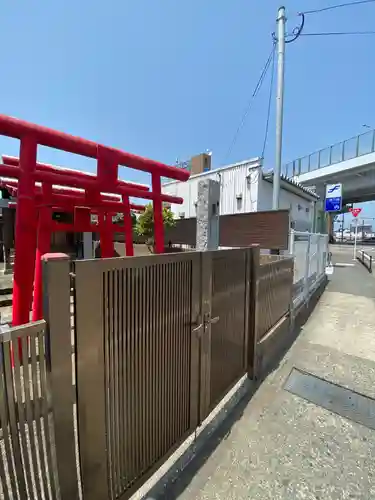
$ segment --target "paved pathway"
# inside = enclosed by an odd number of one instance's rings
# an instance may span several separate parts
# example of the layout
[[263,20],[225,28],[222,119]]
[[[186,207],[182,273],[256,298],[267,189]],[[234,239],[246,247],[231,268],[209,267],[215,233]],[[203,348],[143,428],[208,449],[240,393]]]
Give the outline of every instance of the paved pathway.
[[[243,400],[220,429],[215,433],[203,452],[189,466],[163,498],[219,500],[243,499],[276,500],[328,500],[357,499],[368,500],[375,497],[375,431],[375,413],[366,415],[374,425],[362,425],[284,390],[284,385],[294,367],[375,399],[375,280],[359,263],[353,262],[347,252],[333,249],[333,262],[337,264],[355,264],[336,267],[326,290],[297,340],[276,369],[268,377],[251,399]],[[362,420],[364,409],[356,406],[357,413],[350,413],[355,420]],[[368,399],[367,403],[374,409],[375,401]],[[338,403],[337,411],[343,410]],[[353,400],[357,400],[353,391]]]

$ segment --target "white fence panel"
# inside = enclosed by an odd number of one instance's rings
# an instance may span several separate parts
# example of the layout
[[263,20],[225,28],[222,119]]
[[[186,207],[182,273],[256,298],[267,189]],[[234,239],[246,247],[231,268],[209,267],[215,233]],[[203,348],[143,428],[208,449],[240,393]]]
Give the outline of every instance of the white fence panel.
[[307,301],[313,292],[321,282],[325,274],[328,252],[328,235],[316,233],[302,232],[291,230],[289,238],[289,252],[294,258],[294,303],[296,307],[303,301]]

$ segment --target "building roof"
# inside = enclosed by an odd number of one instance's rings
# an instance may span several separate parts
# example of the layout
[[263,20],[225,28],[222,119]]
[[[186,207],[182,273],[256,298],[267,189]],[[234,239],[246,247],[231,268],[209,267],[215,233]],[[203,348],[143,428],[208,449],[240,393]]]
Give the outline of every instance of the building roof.
[[[302,185],[283,175],[281,175],[281,179],[280,186],[284,189],[294,193],[307,199],[312,201],[317,200],[320,198],[314,191]],[[263,173],[263,179],[271,183],[273,183],[274,172],[270,172],[268,173]]]
[[[199,174],[191,175],[187,183],[191,179],[202,178],[214,174],[220,174],[221,172],[236,168],[237,167],[247,165],[250,169],[254,168],[254,169],[262,167],[262,158],[256,157],[239,162],[213,169]],[[311,201],[319,199],[319,196],[312,190],[303,186],[300,184],[282,175],[281,178],[281,187],[286,190]],[[273,172],[263,173],[262,176],[264,180],[273,183]],[[179,181],[174,180],[163,183],[163,187],[181,182]]]
[[[256,157],[231,164],[212,169],[198,174],[192,175],[190,177],[186,182],[189,182],[190,179],[200,178],[214,174],[219,174],[224,171],[232,169],[237,167],[246,165],[250,168],[258,168],[262,166],[262,160],[260,157]],[[163,182],[163,186],[169,185],[182,181],[172,180],[164,183]]]

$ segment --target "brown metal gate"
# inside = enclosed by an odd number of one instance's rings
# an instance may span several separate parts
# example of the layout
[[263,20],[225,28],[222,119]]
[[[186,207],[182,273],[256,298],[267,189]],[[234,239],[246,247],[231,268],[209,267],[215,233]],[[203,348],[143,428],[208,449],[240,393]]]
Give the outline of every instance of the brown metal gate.
[[251,249],[240,249],[201,253],[197,252],[133,258],[74,262],[75,318],[79,438],[84,500],[128,498],[182,442],[210,412],[215,405],[247,370]]
[[202,421],[246,371],[247,367],[249,313],[250,255],[251,250],[247,249],[236,249],[202,253],[202,305],[204,329],[205,333],[202,340],[202,360],[200,417]]
[[[293,279],[293,261],[289,259],[270,260],[263,265],[259,265],[259,247],[199,253],[184,253],[147,257],[110,259],[72,262],[62,254],[45,256],[43,273],[44,313],[46,322],[26,325],[3,332],[0,341],[0,417],[4,452],[0,461],[0,497],[43,498],[47,495],[65,500],[77,497],[82,484],[83,500],[107,500],[128,498],[201,423],[246,371],[251,379],[258,374],[256,363],[265,353],[258,340],[269,331],[290,308]],[[18,342],[22,343],[22,359],[15,359],[12,367],[12,349],[17,351]]]
[[158,466],[159,462],[181,442],[197,424],[199,342],[197,336],[192,334],[192,323],[198,324],[200,317],[199,300],[200,254],[184,254],[95,261],[76,261],[75,266],[75,303],[76,307],[78,412],[84,499],[120,498],[124,493],[127,497]]

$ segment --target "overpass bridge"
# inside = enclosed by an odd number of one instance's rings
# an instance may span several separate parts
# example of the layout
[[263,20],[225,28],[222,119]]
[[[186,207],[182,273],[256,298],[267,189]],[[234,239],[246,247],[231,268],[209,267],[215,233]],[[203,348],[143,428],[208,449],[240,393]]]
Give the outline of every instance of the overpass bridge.
[[283,166],[282,174],[306,186],[315,187],[317,193],[323,198],[325,194],[324,189],[325,184],[339,182],[343,184],[343,203],[354,203],[375,200],[375,129],[327,147],[295,160]]

